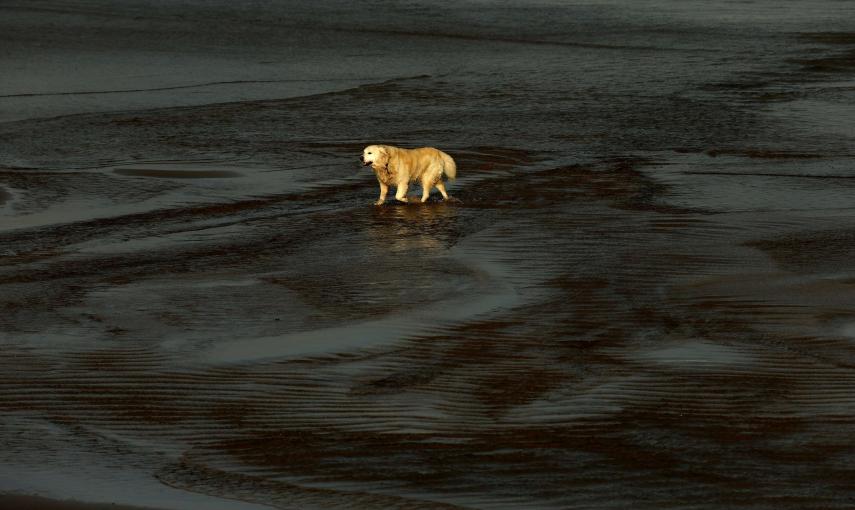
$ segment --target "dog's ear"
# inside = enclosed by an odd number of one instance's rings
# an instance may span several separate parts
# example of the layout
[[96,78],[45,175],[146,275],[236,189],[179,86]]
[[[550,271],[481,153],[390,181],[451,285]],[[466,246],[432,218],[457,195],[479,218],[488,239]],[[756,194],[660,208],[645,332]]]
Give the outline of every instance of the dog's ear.
[[390,156],[389,151],[387,147],[382,145],[377,147],[378,156],[375,160],[379,166],[386,167],[388,164]]

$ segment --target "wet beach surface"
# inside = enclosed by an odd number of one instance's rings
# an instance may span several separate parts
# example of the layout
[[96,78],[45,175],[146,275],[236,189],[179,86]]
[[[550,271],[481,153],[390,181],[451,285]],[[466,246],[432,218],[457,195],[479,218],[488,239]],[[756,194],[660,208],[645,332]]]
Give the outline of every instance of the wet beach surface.
[[[855,118],[855,9],[844,2],[683,2],[534,3],[524,8],[501,2],[231,5],[224,2],[49,2],[5,2],[0,13],[0,85],[0,492],[159,508],[249,509],[256,508],[851,508],[855,502],[855,178],[852,127]],[[448,187],[459,202],[374,206],[376,180],[356,159],[366,143],[440,147],[457,159],[460,177]]]

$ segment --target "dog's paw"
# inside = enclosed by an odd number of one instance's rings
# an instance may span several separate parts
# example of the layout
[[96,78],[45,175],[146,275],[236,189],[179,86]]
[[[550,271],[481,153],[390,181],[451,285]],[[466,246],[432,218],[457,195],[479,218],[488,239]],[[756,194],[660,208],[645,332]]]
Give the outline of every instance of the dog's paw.
[[383,205],[385,202],[385,200],[377,200],[373,202],[373,205],[378,206]]
[[408,203],[409,201],[410,200],[406,197],[398,198],[396,196],[396,200],[397,200],[403,203]]

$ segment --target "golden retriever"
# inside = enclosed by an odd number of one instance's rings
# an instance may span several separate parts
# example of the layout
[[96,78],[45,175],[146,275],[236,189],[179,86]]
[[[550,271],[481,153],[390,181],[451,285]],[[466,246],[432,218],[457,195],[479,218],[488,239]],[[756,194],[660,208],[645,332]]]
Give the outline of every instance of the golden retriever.
[[397,186],[395,197],[397,201],[408,202],[406,195],[409,183],[419,181],[423,187],[421,201],[425,203],[433,186],[439,190],[445,201],[450,199],[443,181],[444,176],[452,180],[456,178],[456,165],[453,159],[447,154],[437,149],[430,147],[426,147],[414,149],[405,149],[387,145],[370,145],[364,149],[360,158],[364,166],[371,165],[379,183],[380,189],[380,196],[374,205],[382,205],[385,201],[389,186],[393,185]]

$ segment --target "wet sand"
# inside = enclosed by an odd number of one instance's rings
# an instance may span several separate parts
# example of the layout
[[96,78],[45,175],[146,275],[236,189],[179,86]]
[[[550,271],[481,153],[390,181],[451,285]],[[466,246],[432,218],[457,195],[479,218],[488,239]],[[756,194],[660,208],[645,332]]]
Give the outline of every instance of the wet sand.
[[52,500],[35,496],[4,494],[0,494],[0,507],[18,510],[147,510],[141,507],[121,506],[110,504],[100,504],[84,503],[72,501],[64,501]]
[[[447,4],[442,14],[419,4],[377,5],[395,13],[367,32],[367,11],[336,2],[237,9],[228,4],[72,3],[56,1],[0,6],[0,28],[11,45],[0,63],[19,72],[0,81],[0,189],[13,190],[0,215],[0,491],[93,503],[56,508],[94,508],[112,504],[168,509],[493,508],[850,508],[855,497],[852,462],[855,451],[855,221],[852,141],[855,15],[845,3],[794,2],[787,11],[770,2],[541,5],[521,10],[495,3]],[[458,202],[375,206],[376,181],[356,160],[365,143],[439,146],[456,158],[461,178],[448,187]],[[70,53],[79,61],[79,74],[62,83],[55,65]],[[122,61],[104,84],[91,78]]]

